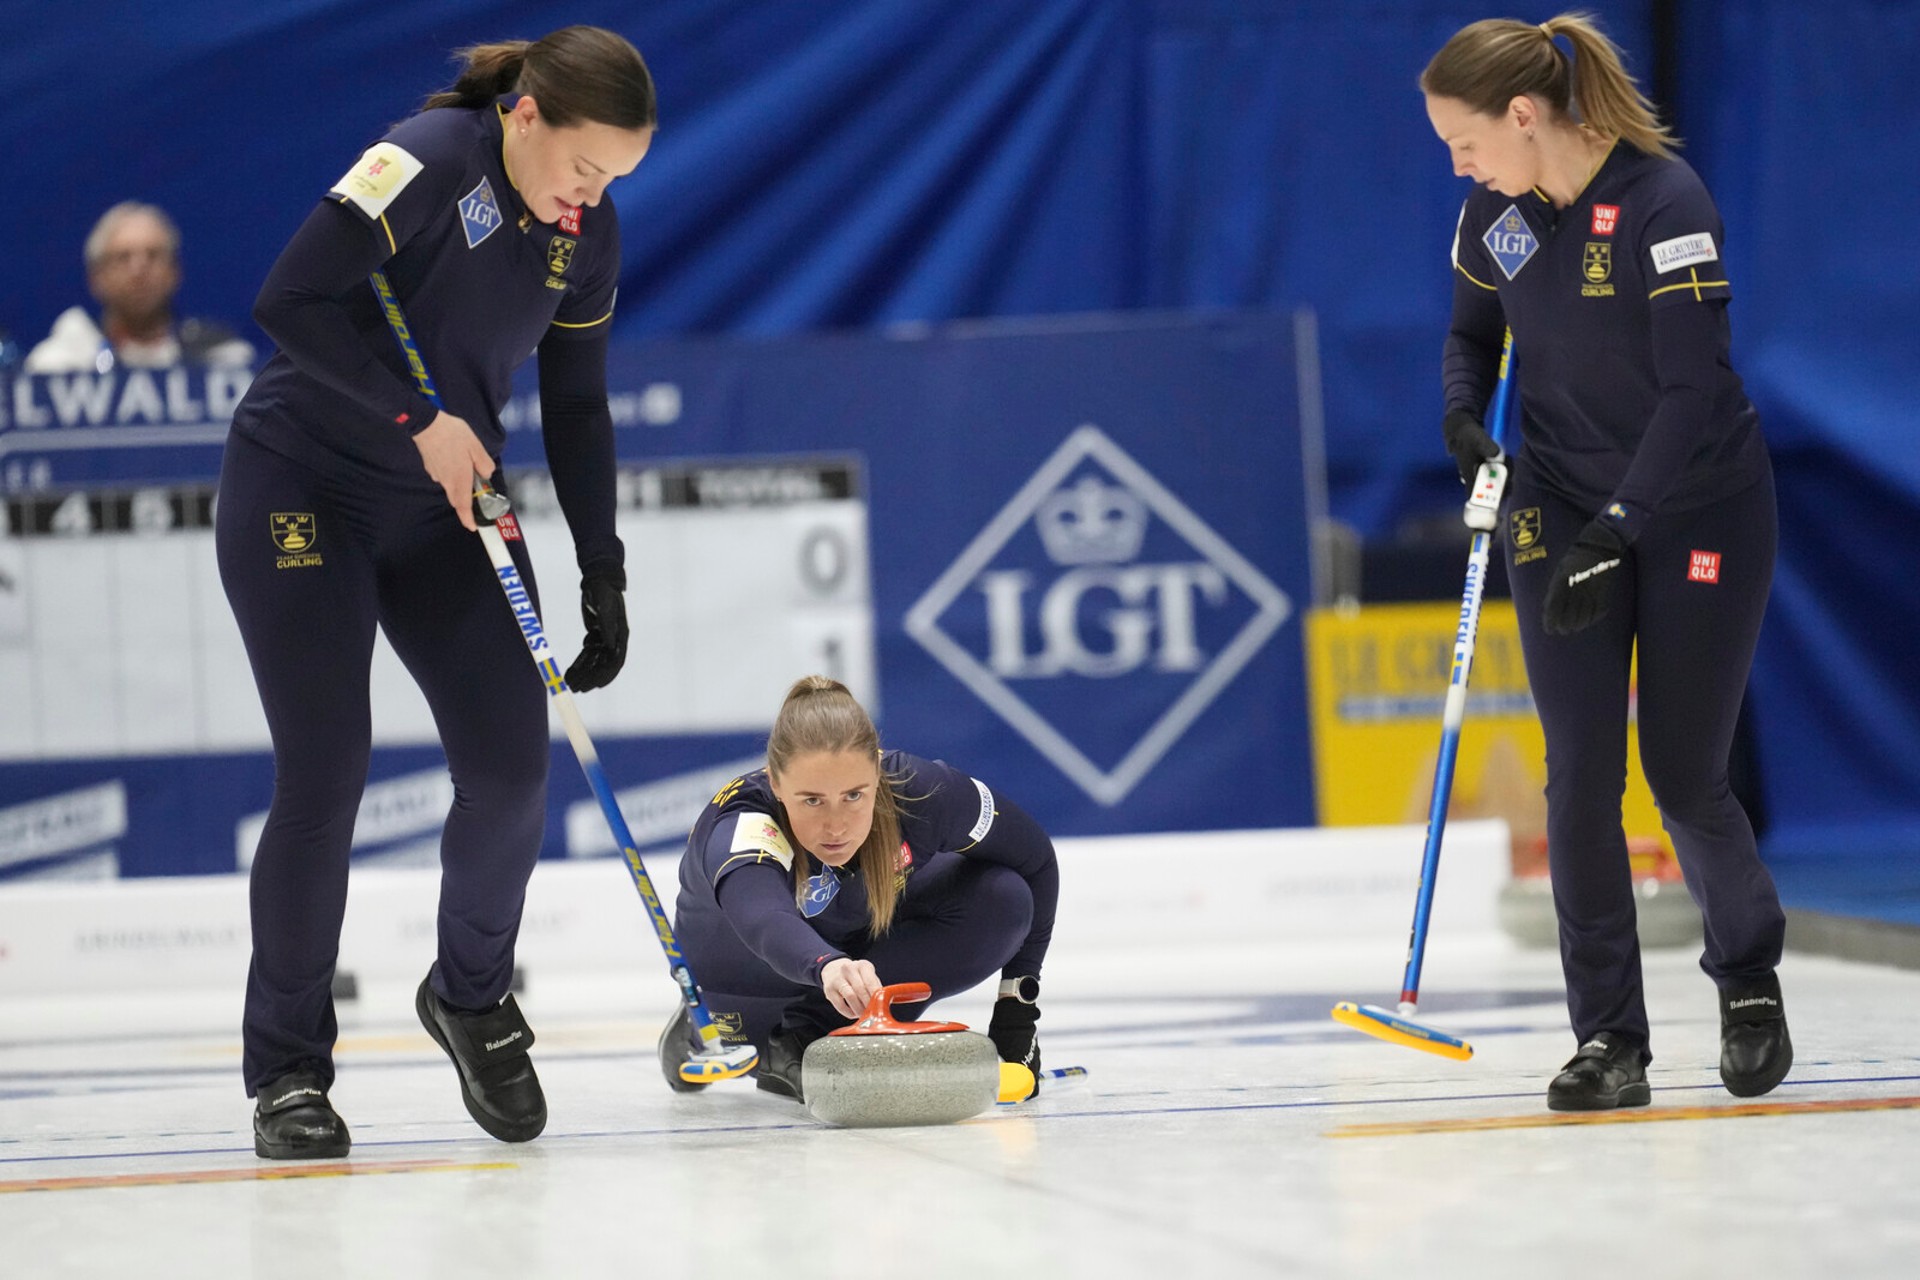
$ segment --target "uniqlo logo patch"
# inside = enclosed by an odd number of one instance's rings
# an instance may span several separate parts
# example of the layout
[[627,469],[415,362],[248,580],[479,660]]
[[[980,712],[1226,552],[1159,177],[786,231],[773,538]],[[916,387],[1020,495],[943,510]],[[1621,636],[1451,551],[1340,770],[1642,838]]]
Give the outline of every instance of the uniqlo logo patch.
[[1690,556],[1690,565],[1688,575],[1689,581],[1717,584],[1720,574],[1720,553],[1708,551],[1694,550]]
[[571,207],[560,217],[558,225],[562,232],[576,236],[580,235],[580,227],[581,209],[577,207]]
[[503,514],[495,520],[495,526],[504,541],[513,542],[522,541],[522,536],[513,513],[509,512]]
[[1595,204],[1592,208],[1592,233],[1598,235],[1612,235],[1616,228],[1620,211],[1618,206],[1603,204]]

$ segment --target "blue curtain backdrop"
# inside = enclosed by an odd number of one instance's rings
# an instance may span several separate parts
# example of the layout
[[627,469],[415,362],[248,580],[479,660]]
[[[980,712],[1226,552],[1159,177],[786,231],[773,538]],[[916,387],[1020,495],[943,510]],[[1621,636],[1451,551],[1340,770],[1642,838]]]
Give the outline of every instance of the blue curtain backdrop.
[[1902,876],[1904,911],[1915,914],[1912,887],[1920,875],[1920,666],[1909,633],[1920,618],[1920,578],[1911,567],[1920,542],[1920,234],[1914,216],[1920,148],[1920,4],[1855,2],[1815,6],[1756,2],[1690,5],[1683,25],[1680,111],[1695,142],[1693,159],[1718,197],[1729,225],[1728,262],[1735,284],[1736,356],[1776,454],[1783,534],[1776,584],[1755,675],[1755,713],[1767,759],[1766,780],[1778,822],[1768,850],[1781,863],[1834,858],[1885,864]]
[[[1447,243],[1462,191],[1427,126],[1413,80],[1446,35],[1489,10],[1456,4],[1222,0],[664,0],[655,3],[289,0],[268,5],[182,0],[171,3],[0,4],[8,88],[0,106],[13,198],[0,204],[0,325],[28,343],[82,293],[81,242],[100,210],[128,197],[170,208],[186,232],[186,310],[244,323],[256,285],[287,235],[366,143],[450,77],[453,47],[586,21],[621,29],[644,50],[660,84],[663,126],[651,158],[615,192],[629,236],[620,325],[625,334],[774,334],[980,317],[1118,310],[1313,306],[1320,314],[1333,512],[1372,536],[1458,499],[1436,443],[1437,356],[1448,297]],[[1737,356],[1778,453],[1784,537],[1780,579],[1754,684],[1775,848],[1796,853],[1844,844],[1920,856],[1920,672],[1903,638],[1920,609],[1910,558],[1920,542],[1920,450],[1914,447],[1920,253],[1915,253],[1913,139],[1920,124],[1920,6],[1909,2],[1591,3],[1647,82],[1655,23],[1675,15],[1674,113],[1728,223]],[[1534,21],[1563,5],[1497,6]]]

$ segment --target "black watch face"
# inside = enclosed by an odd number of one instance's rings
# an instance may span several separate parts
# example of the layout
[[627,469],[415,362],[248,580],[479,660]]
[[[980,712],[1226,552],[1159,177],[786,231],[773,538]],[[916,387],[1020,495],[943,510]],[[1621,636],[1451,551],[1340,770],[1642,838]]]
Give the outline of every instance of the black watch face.
[[1026,976],[1017,980],[1018,997],[1024,1002],[1032,1003],[1037,1000],[1039,993],[1039,980],[1032,976]]

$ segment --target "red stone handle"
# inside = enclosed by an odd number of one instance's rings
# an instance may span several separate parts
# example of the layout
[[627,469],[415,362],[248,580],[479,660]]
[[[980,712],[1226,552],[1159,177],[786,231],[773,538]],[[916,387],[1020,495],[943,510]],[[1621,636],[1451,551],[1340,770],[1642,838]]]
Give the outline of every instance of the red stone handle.
[[891,1006],[895,1000],[912,1003],[928,1000],[931,994],[930,985],[923,983],[901,983],[884,986],[871,997],[860,1017],[852,1024],[829,1033],[837,1036],[918,1034],[968,1030],[965,1024],[933,1021],[901,1022],[892,1017]]

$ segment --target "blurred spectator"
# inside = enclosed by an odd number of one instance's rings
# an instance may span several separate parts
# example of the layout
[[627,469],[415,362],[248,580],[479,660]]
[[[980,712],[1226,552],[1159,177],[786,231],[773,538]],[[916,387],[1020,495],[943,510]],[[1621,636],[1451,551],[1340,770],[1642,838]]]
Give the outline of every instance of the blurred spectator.
[[106,211],[87,238],[84,253],[89,289],[101,309],[97,324],[82,305],[70,308],[57,318],[48,337],[28,353],[23,367],[30,373],[107,371],[114,367],[161,368],[182,364],[243,367],[253,364],[254,348],[227,328],[202,319],[175,319],[171,306],[182,281],[179,231],[164,211],[152,205],[126,201]]

